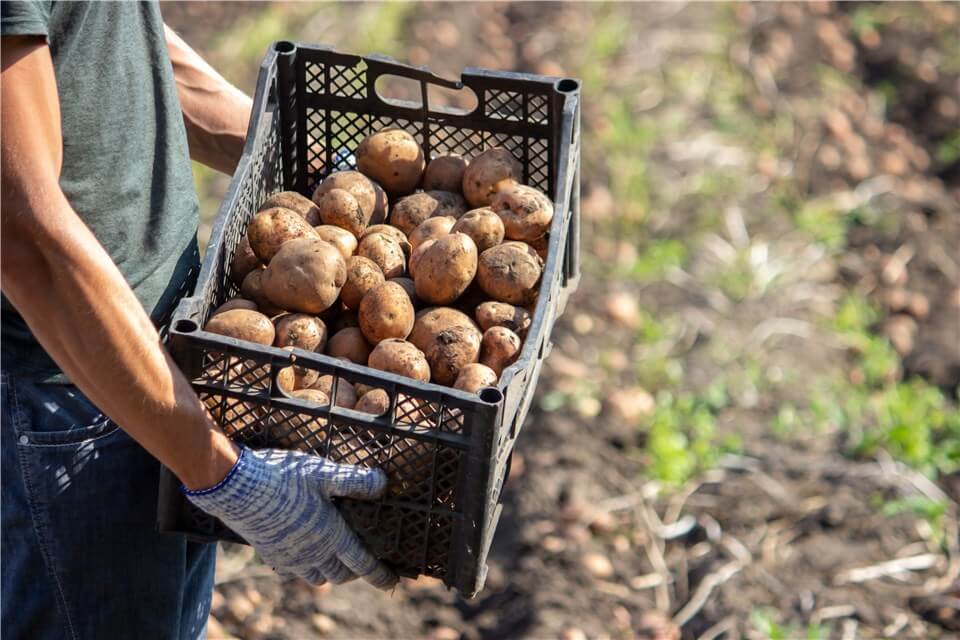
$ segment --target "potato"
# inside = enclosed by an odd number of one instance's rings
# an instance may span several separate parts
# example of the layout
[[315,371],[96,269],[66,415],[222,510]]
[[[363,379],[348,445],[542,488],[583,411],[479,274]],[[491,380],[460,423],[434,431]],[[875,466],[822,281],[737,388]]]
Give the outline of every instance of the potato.
[[377,233],[382,233],[387,235],[396,240],[403,250],[405,254],[408,258],[412,251],[412,247],[406,235],[399,229],[389,224],[377,224],[367,228],[361,238],[361,240],[369,235]]
[[537,189],[523,185],[515,185],[496,192],[491,201],[491,207],[503,221],[506,238],[513,240],[532,241],[542,237],[549,229],[554,213],[553,206],[549,198]]
[[429,218],[437,216],[449,216],[457,219],[466,212],[466,204],[461,196],[455,193],[441,191],[417,192],[396,201],[391,209],[389,218],[390,224],[396,227],[409,236],[415,228]]
[[341,357],[357,364],[366,365],[371,349],[359,327],[346,327],[336,332],[329,338],[326,350],[327,354],[336,358]]
[[485,293],[495,300],[523,306],[530,304],[536,299],[537,289],[543,266],[542,260],[530,246],[521,242],[507,242],[486,250],[480,256],[477,271],[477,281]]
[[388,393],[384,389],[375,388],[360,396],[354,408],[357,411],[370,414],[377,416],[382,415],[388,411],[390,407],[390,398]]
[[431,247],[436,243],[436,239],[428,239],[419,245],[418,248],[411,253],[408,264],[408,273],[415,281],[415,275],[418,264],[422,257],[430,247]]
[[481,329],[485,331],[495,326],[501,326],[509,329],[521,337],[525,336],[531,324],[531,314],[522,308],[505,303],[493,301],[488,301],[477,306],[475,313],[476,320]]
[[329,405],[330,403],[328,395],[319,389],[312,388],[296,389],[288,394],[295,398],[323,406],[324,405]]
[[299,313],[289,313],[274,319],[274,324],[276,331],[274,346],[281,347],[296,347],[307,351],[322,353],[326,345],[327,339],[327,328],[324,322],[315,316]]
[[387,221],[389,209],[389,203],[387,194],[377,182],[371,180],[375,193],[375,206],[367,225],[377,225],[385,223]]
[[348,309],[357,309],[363,297],[367,292],[385,282],[383,274],[378,266],[371,259],[361,256],[352,256],[347,263],[347,279],[341,291],[341,301]]
[[408,338],[411,343],[423,352],[430,366],[432,382],[449,386],[454,383],[461,369],[467,365],[478,361],[480,347],[482,336],[478,328],[468,316],[456,310],[443,307],[437,307],[424,310],[417,314],[413,329]]
[[314,228],[319,237],[333,245],[338,249],[345,260],[349,260],[354,253],[358,245],[358,240],[352,233],[347,230],[337,226],[331,225],[320,225]]
[[491,247],[500,244],[504,238],[504,226],[500,217],[490,208],[485,207],[469,211],[459,218],[451,229],[449,233],[464,233],[470,237],[477,246],[478,251],[482,252]]
[[495,326],[486,330],[483,334],[479,362],[491,368],[499,377],[504,369],[515,361],[520,354],[522,342],[519,336],[509,329],[499,326]]
[[436,190],[454,192],[461,192],[463,175],[467,165],[466,161],[458,154],[452,153],[434,157],[427,165],[423,177],[423,187],[424,191]]
[[431,239],[435,239],[450,233],[451,229],[457,221],[455,218],[448,216],[438,216],[429,218],[416,227],[409,235],[409,240],[413,249],[426,240]]
[[272,317],[284,311],[267,298],[263,291],[262,284],[262,278],[264,269],[257,269],[248,274],[244,279],[240,287],[241,295],[245,298],[253,301],[262,314]]
[[259,211],[275,207],[280,207],[288,209],[295,212],[303,218],[309,224],[314,227],[321,224],[319,210],[314,202],[310,199],[294,191],[282,191],[271,196],[261,204]]
[[449,304],[458,298],[472,281],[477,271],[477,247],[467,234],[457,233],[440,237],[424,252],[417,265],[414,277],[417,297],[430,304]]
[[467,201],[473,208],[477,208],[489,206],[495,193],[507,187],[512,186],[522,180],[522,166],[505,148],[489,148],[473,158],[469,163],[463,174],[462,192]]
[[273,343],[275,332],[274,327],[269,318],[261,313],[247,309],[232,309],[216,315],[209,319],[204,329],[209,332],[268,346]]
[[253,301],[245,299],[241,297],[237,297],[227,301],[212,311],[210,317],[232,309],[246,309],[256,311],[258,311],[257,305]]
[[419,304],[420,300],[416,297],[415,288],[415,283],[411,278],[405,277],[400,277],[389,280],[389,282],[393,282],[401,286],[407,294],[411,301],[415,307]]
[[537,253],[540,257],[542,261],[546,262],[548,254],[549,244],[549,234],[545,234],[539,238],[527,242]]
[[[352,409],[355,405],[357,401],[357,395],[354,386],[347,380],[340,378],[337,383],[336,406],[343,408]],[[318,380],[309,388],[323,392],[328,398],[332,396],[333,375],[328,374],[319,377]]]
[[315,314],[324,311],[335,302],[346,279],[346,263],[339,251],[331,244],[318,238],[301,238],[286,243],[263,272],[262,283],[263,292],[270,301],[286,310]]
[[430,382],[430,368],[425,356],[422,352],[409,342],[401,339],[390,338],[382,341],[374,348],[368,359],[368,367],[407,377],[424,382]]
[[378,266],[386,279],[402,276],[405,272],[406,256],[400,244],[392,237],[384,233],[376,233],[365,237],[360,241],[357,251],[357,255],[370,259]]
[[[277,387],[288,394],[292,392],[298,387],[297,382],[297,377],[294,366],[288,366],[281,369],[277,373]],[[316,376],[314,376],[312,381],[316,381]]]
[[[359,206],[363,213],[363,227],[368,224],[378,206],[377,188],[372,181],[361,173],[356,171],[339,171],[330,174],[321,182],[312,195],[313,202],[317,204],[320,209],[321,218],[325,224],[332,224],[343,227],[343,225],[323,220],[323,209],[321,202],[327,193],[336,189],[347,191],[354,199]],[[343,200],[343,196],[338,194],[336,198]],[[333,206],[329,202],[327,206]],[[359,233],[355,234],[359,237]]]
[[345,230],[356,237],[366,228],[366,218],[365,213],[352,194],[343,189],[332,189],[320,198],[318,205],[322,222],[327,225],[336,226]]
[[[291,365],[279,370],[277,376],[277,384],[279,388],[288,393],[294,390],[310,387],[317,380],[320,374],[317,370],[305,367],[295,365]],[[296,346],[292,345],[278,345],[275,337],[274,346],[279,346],[284,349],[292,352]],[[274,325],[277,326],[278,319],[274,319]]]
[[232,259],[230,269],[230,278],[239,286],[248,274],[253,271],[261,268],[262,264],[250,246],[248,237],[245,234],[240,240],[236,248]]
[[405,195],[413,192],[419,183],[425,166],[424,152],[414,137],[402,129],[392,127],[383,129],[364,138],[360,143],[356,151],[357,168],[382,186],[386,192],[394,196]]
[[483,364],[477,363],[473,363],[465,366],[461,369],[453,386],[456,389],[462,390],[471,393],[475,393],[483,388],[496,385],[498,381],[498,375],[489,367]]
[[386,282],[369,291],[362,299],[358,312],[360,328],[367,340],[374,345],[388,338],[406,338],[413,326],[415,312],[412,303],[402,286],[392,282]]
[[247,234],[252,251],[263,263],[268,264],[285,243],[292,240],[305,237],[317,237],[316,231],[301,217],[291,210],[279,207],[275,207],[261,211],[254,216],[247,229]]

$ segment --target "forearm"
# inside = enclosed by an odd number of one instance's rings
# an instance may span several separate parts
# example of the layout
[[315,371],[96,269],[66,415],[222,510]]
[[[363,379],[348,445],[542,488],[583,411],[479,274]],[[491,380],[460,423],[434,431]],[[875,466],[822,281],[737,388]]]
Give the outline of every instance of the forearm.
[[[6,212],[41,207],[46,215],[34,217],[5,214],[3,234],[18,240],[5,245],[2,257],[2,288],[43,346],[66,374],[97,406],[189,486],[205,487],[222,478],[236,459],[233,446],[212,421],[200,401],[161,344],[158,333],[116,266],[60,193],[46,193],[32,202],[4,197]],[[17,228],[28,223],[31,229]]]
[[195,160],[229,175],[234,171],[242,153],[252,107],[251,99],[227,81],[211,67],[170,28],[166,27],[167,43],[187,132],[191,157]]

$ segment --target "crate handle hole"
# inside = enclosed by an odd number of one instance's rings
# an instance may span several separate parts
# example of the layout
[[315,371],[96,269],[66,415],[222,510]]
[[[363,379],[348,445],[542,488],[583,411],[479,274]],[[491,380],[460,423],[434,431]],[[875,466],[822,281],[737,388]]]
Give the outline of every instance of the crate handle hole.
[[497,404],[501,402],[503,398],[503,395],[500,390],[494,387],[485,387],[478,392],[479,396],[481,400],[490,404]]
[[296,47],[294,43],[289,41],[279,41],[275,43],[274,48],[278,53],[290,53],[294,51]]
[[[388,104],[401,107],[422,109],[423,103],[421,82],[415,79],[391,74],[385,74],[378,77],[374,86],[374,90],[378,98]],[[465,115],[473,112],[477,107],[479,103],[476,93],[468,87],[454,89],[433,84],[427,83],[426,87],[428,104],[432,111],[440,109],[447,113]]]
[[556,84],[556,89],[561,92],[566,93],[576,92],[580,90],[580,83],[578,80],[571,78],[566,78],[559,80]]
[[178,320],[175,324],[174,328],[176,332],[183,333],[191,333],[197,331],[199,327],[197,323],[192,320]]

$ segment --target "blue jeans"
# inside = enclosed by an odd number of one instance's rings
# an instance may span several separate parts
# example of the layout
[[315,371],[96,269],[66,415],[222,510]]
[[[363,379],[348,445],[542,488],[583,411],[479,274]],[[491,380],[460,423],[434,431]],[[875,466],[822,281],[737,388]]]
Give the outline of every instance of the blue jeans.
[[0,372],[2,428],[0,432],[2,544],[2,629],[4,640],[91,639],[134,638],[191,640],[204,637],[213,585],[216,545],[192,543],[180,537],[155,532],[159,463],[113,423],[72,385],[31,383]]

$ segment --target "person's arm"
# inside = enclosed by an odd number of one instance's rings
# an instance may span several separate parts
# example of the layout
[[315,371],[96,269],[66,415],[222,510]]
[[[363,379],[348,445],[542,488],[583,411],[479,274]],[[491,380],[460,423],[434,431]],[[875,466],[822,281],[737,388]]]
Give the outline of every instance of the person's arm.
[[238,449],[213,422],[190,385],[160,343],[158,332],[112,260],[71,206],[58,185],[63,156],[59,100],[50,51],[43,38],[32,36],[0,36],[0,94],[0,140],[2,199],[0,214],[0,286],[49,355],[94,404],[179,477],[191,502],[219,518],[257,549],[263,558],[284,575],[297,575],[312,583],[343,582],[359,577],[382,589],[392,588],[398,577],[367,550],[330,502],[337,495],[372,500],[383,494],[388,479],[381,470],[338,464],[301,452]]
[[252,108],[252,99],[228,82],[219,74],[169,27],[165,26],[166,39],[186,128],[191,158],[222,172],[229,174],[233,172],[241,156]]
[[70,379],[107,415],[178,476],[190,488],[208,487],[223,478],[238,459],[235,446],[215,425],[191,387],[163,347],[155,327],[110,257],[70,205],[58,184],[62,158],[60,104],[50,52],[42,37],[4,37],[0,40],[3,62],[0,78],[0,146],[2,150],[2,252],[0,258],[0,286],[45,349]]

